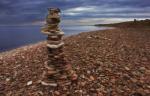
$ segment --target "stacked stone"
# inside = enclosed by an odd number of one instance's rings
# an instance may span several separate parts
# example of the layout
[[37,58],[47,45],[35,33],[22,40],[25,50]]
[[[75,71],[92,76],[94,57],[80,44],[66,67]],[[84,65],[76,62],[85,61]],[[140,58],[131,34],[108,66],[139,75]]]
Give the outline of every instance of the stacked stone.
[[42,32],[47,35],[48,35],[47,40],[47,44],[48,58],[48,62],[45,63],[45,67],[46,69],[43,74],[43,80],[41,82],[42,85],[55,86],[59,85],[63,85],[70,84],[71,83],[69,79],[69,77],[73,74],[74,74],[71,68],[71,65],[67,63],[64,57],[63,51],[63,47],[64,43],[62,40],[62,38],[64,34],[64,32],[63,32],[59,29],[60,17],[59,12],[60,14],[60,9],[56,8],[50,8],[49,11],[49,13],[47,17],[46,22],[47,23],[46,27],[42,29]]

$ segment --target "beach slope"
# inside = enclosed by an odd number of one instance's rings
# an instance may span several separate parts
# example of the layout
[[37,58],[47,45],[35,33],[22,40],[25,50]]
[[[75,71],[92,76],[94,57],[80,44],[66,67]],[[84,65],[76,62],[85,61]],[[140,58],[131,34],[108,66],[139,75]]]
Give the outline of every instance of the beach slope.
[[135,28],[117,28],[115,29],[89,32],[85,33],[81,33],[77,35],[71,36],[64,39],[65,43],[64,50],[65,58],[72,64],[74,69],[77,73],[79,77],[77,81],[72,83],[72,85],[63,87],[54,88],[44,87],[37,82],[42,78],[42,73],[44,69],[44,64],[47,60],[46,42],[42,42],[32,45],[27,46],[10,51],[9,52],[1,53],[0,58],[0,96],[60,96],[120,96],[150,96],[150,28],[145,29],[139,28],[141,29]]

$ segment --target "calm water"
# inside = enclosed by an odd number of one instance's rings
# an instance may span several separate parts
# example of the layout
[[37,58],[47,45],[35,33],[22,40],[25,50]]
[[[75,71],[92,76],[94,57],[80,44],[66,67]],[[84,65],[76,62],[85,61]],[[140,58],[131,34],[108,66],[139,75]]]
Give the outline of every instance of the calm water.
[[[45,37],[40,31],[40,28],[42,27],[38,26],[0,26],[0,52],[12,49],[25,45],[38,42],[44,40],[45,40],[46,35]],[[107,27],[103,27],[87,26],[80,26],[74,25],[76,26],[61,26],[62,30],[64,31],[66,35],[70,35],[77,34],[81,32],[91,31],[96,30],[101,30],[108,29]]]

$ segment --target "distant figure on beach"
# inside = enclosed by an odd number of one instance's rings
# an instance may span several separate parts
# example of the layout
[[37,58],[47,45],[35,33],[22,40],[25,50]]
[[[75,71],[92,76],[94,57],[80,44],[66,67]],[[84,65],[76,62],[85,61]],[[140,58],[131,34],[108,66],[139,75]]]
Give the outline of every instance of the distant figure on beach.
[[138,22],[136,21],[138,20],[134,19],[134,23]]

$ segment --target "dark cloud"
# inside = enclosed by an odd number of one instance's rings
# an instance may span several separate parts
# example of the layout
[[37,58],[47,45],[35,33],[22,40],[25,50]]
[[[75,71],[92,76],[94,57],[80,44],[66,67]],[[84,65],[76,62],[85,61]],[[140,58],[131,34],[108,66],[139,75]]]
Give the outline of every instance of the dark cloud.
[[58,7],[62,9],[63,13],[63,15],[62,15],[64,19],[73,19],[92,18],[137,18],[150,18],[150,10],[150,1],[148,0],[0,0],[0,24],[16,24],[27,23],[37,21],[43,21],[47,13],[47,8],[50,7]]

